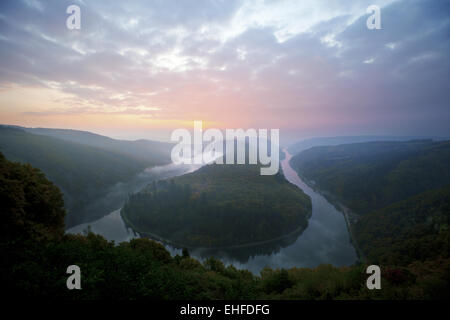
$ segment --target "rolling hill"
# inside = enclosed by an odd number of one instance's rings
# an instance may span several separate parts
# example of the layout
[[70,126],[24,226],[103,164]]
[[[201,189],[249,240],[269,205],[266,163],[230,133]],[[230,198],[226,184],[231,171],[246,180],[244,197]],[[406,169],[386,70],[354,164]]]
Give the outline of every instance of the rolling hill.
[[449,229],[450,213],[450,141],[435,142],[428,140],[402,142],[374,142],[323,147],[315,147],[302,152],[291,159],[291,165],[311,186],[318,189],[330,200],[335,203],[341,203],[355,213],[356,221],[350,221],[358,244],[369,262],[407,265],[417,261],[425,261],[433,259],[448,259],[450,233]]
[[122,217],[140,234],[155,236],[186,247],[217,247],[243,245],[274,239],[295,231],[305,229],[311,213],[311,203],[309,198],[297,187],[287,181],[281,173],[271,176],[261,176],[258,165],[226,165],[210,164],[190,174],[151,184],[140,192],[130,196],[129,200],[122,209]]
[[62,140],[90,146],[109,151],[126,155],[140,161],[144,161],[154,165],[166,164],[168,159],[170,159],[170,153],[173,145],[169,143],[147,140],[143,139],[134,141],[118,140],[97,134],[85,131],[62,129],[34,128],[21,128],[25,131],[35,134],[57,138]]
[[[42,170],[50,180],[56,184],[63,191],[68,214],[66,218],[66,226],[69,227],[96,217],[96,213],[82,213],[82,209],[106,193],[109,188],[117,183],[127,181],[146,168],[152,166],[164,163],[168,163],[170,159],[165,152],[155,152],[152,157],[137,157],[125,152],[119,152],[106,148],[96,147],[87,143],[83,144],[44,135],[30,133],[18,128],[0,126],[0,150],[7,159],[24,163],[28,163]],[[113,140],[109,145],[118,145],[126,142],[120,142],[116,144]],[[98,138],[98,143],[104,138],[108,141],[108,137]],[[90,133],[82,133],[87,137]]]
[[[288,147],[288,151],[293,155],[297,154],[302,151],[313,147],[322,146],[333,146],[345,144],[361,143],[365,142],[384,141],[406,141],[422,139],[431,139],[430,137],[396,136],[338,136],[336,137],[318,137],[308,138],[295,143]],[[433,137],[433,140],[441,140],[444,138]]]

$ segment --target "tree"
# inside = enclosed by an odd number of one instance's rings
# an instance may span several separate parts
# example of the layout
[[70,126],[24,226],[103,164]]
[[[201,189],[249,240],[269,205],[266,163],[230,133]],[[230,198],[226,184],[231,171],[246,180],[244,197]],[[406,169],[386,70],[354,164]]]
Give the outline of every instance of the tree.
[[45,240],[60,238],[64,233],[64,221],[65,213],[63,198],[62,194],[58,188],[50,182],[40,170],[35,168],[28,164],[23,164],[10,162],[0,152],[0,218],[2,222],[0,229],[0,242],[4,243],[6,242],[13,243],[23,240]]

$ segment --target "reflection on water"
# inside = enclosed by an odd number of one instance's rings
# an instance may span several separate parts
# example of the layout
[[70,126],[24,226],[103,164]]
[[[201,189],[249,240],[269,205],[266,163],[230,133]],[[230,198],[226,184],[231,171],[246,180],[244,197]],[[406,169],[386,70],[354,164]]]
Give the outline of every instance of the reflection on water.
[[[307,227],[300,235],[294,234],[279,241],[268,244],[244,248],[223,250],[201,249],[191,250],[191,256],[202,261],[211,256],[218,258],[226,264],[233,264],[236,268],[247,269],[257,274],[266,266],[273,268],[314,267],[320,264],[332,264],[336,266],[351,265],[357,260],[356,252],[351,243],[346,224],[342,213],[338,211],[322,196],[315,192],[304,183],[290,166],[289,161],[292,156],[285,150],[286,156],[282,163],[282,168],[287,180],[301,188],[312,199],[312,214]],[[131,230],[127,229],[119,214],[119,209],[105,217],[90,224],[92,232],[101,234],[110,240],[114,240],[117,242],[126,241],[136,236]],[[161,172],[159,179],[167,178],[168,172],[172,172],[172,176],[177,175],[167,166],[159,168]],[[68,230],[68,232],[77,233],[87,228],[87,223]],[[182,250],[165,245],[172,255],[180,254]],[[194,170],[194,168],[185,169],[184,173]],[[178,174],[183,174],[183,170],[177,170]]]
[[245,265],[249,262],[250,259],[260,256],[270,256],[279,252],[283,248],[285,248],[295,243],[302,231],[301,229],[287,236],[275,241],[258,245],[248,246],[238,248],[218,249],[211,249],[207,248],[201,249],[195,249],[191,250],[191,255],[201,260],[205,259],[212,256],[221,260],[227,264],[232,264],[236,266],[244,266],[243,268],[247,268]]
[[[339,211],[322,196],[307,186],[290,166],[289,162],[292,156],[285,151],[286,156],[282,163],[283,172],[287,180],[301,188],[312,199],[312,215],[308,222],[308,226],[300,236],[297,235],[269,245],[224,252],[212,252],[214,256],[219,258],[226,264],[232,264],[238,268],[247,269],[257,274],[266,266],[273,268],[314,267],[323,264],[332,264],[336,266],[350,265],[357,261],[355,249],[351,243],[343,214]],[[206,256],[204,251],[197,252],[193,251],[191,255],[202,259]]]
[[[82,233],[90,228],[92,232],[103,235],[107,240],[113,240],[118,243],[129,240],[137,235],[128,228],[127,228],[120,215],[120,210],[130,193],[134,193],[140,190],[151,182],[157,180],[166,179],[172,177],[181,175],[195,171],[201,165],[181,165],[167,164],[169,165],[158,166],[146,169],[131,180],[125,183],[118,183],[110,189],[107,195],[101,198],[96,203],[89,205],[89,211],[99,214],[108,208],[110,213],[95,221],[81,224],[68,229],[66,233]],[[92,214],[89,216],[96,216]]]
[[127,228],[125,224],[120,215],[120,209],[114,211],[110,214],[96,221],[89,223],[84,223],[76,226],[66,231],[74,234],[80,233],[82,234],[90,229],[93,233],[100,234],[109,240],[113,240],[117,243],[131,240],[131,239],[139,237],[139,235],[129,228]]

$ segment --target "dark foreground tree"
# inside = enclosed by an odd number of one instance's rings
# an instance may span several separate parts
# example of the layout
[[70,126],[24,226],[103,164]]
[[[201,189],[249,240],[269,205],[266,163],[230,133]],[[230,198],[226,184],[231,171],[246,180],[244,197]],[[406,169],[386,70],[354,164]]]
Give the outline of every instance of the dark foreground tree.
[[4,156],[0,152],[0,238],[2,243],[9,242],[17,242],[27,240],[33,240],[38,241],[47,239],[48,240],[59,238],[64,234],[64,220],[65,212],[62,194],[58,188],[52,183],[46,179],[45,175],[38,169],[34,168],[28,164],[14,163],[6,160]]
[[[446,256],[430,261],[415,261],[406,267],[382,266],[382,290],[368,290],[365,284],[367,277],[364,264],[347,267],[324,265],[313,268],[294,268],[287,270],[273,270],[266,268],[257,276],[246,270],[237,270],[233,265],[225,266],[221,261],[211,258],[202,263],[188,256],[187,250],[182,256],[171,257],[163,245],[148,239],[135,239],[118,245],[92,233],[85,235],[74,235],[64,234],[64,212],[61,194],[44,176],[40,171],[29,166],[9,162],[0,155],[0,198],[1,202],[0,269],[0,283],[8,298],[27,298],[76,300],[107,299],[121,300],[140,299],[169,299],[190,300],[213,299],[441,299],[448,298],[450,259]],[[81,268],[81,290],[69,290],[65,284],[69,275],[65,272],[70,264]]]

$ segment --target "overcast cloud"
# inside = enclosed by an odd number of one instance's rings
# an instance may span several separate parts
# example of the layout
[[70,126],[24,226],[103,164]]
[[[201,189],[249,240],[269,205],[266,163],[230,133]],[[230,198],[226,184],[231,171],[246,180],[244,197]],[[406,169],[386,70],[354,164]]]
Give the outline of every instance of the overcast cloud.
[[[97,1],[79,0],[65,1],[19,0],[0,2],[0,113],[15,113],[5,96],[14,88],[41,88],[62,94],[51,106],[44,103],[17,109],[17,113],[34,121],[53,115],[100,114],[132,115],[152,120],[204,120],[230,127],[258,127],[281,128],[300,135],[345,134],[397,134],[450,135],[450,14],[450,1],[405,0],[401,1],[274,1],[205,1]],[[65,28],[66,9],[72,3],[81,7],[81,30],[75,31]],[[373,3],[381,7],[382,30],[368,30],[366,8]]]

